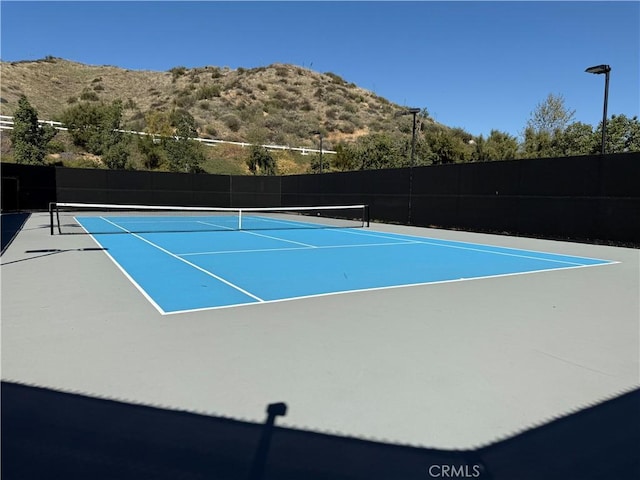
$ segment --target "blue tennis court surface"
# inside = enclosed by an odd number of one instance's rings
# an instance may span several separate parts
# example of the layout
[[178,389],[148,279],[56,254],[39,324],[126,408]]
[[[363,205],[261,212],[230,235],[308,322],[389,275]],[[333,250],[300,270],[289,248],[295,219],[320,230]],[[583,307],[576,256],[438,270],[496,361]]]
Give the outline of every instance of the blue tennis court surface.
[[[517,274],[601,265],[615,262],[603,260],[381,232],[365,228],[285,228],[254,230],[163,232],[132,233],[131,224],[141,229],[140,222],[152,222],[156,219],[124,217],[76,217],[86,232],[103,232],[105,222],[124,234],[93,233],[93,237],[144,295],[164,314],[279,301],[315,296]],[[185,222],[190,220],[165,218],[162,222]]]

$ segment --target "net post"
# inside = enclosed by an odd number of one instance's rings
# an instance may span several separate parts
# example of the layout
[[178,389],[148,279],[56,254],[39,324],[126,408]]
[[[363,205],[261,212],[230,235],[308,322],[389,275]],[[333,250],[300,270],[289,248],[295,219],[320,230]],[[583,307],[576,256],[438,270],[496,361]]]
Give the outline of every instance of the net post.
[[60,234],[62,234],[62,230],[59,213],[59,207],[58,203],[55,203],[55,216],[58,232]]
[[54,202],[50,202],[49,205],[49,209],[50,229],[50,235],[54,235],[54,223],[53,210]]
[[364,205],[364,222],[363,222],[365,227],[370,227],[370,208],[368,204]]

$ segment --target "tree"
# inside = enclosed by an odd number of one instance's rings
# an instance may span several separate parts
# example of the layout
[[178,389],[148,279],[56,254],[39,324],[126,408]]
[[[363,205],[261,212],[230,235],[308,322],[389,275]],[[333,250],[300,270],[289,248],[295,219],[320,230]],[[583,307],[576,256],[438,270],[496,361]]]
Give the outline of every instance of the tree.
[[158,168],[165,160],[165,152],[159,140],[150,135],[142,135],[138,137],[136,142],[138,150],[142,155],[145,168],[149,170]]
[[418,137],[416,141],[416,146],[414,162],[414,166],[423,166],[432,164],[435,156],[430,146],[424,138]]
[[124,134],[121,130],[121,121],[123,109],[122,101],[117,100],[110,105],[105,107],[102,114],[101,131],[102,159],[108,168],[113,169],[121,169],[126,167],[129,154],[128,149],[129,137]]
[[392,168],[401,165],[403,156],[402,153],[401,144],[390,136],[385,134],[371,134],[362,138],[359,147],[356,160],[359,169],[363,170],[374,169]]
[[191,115],[186,112],[173,116],[172,124],[176,129],[175,138],[164,138],[162,142],[163,147],[167,155],[170,170],[177,172],[195,173],[202,172],[201,164],[206,160],[202,145],[193,139],[197,134],[195,127],[195,121]]
[[129,156],[128,147],[128,137],[121,129],[123,106],[119,99],[109,104],[80,103],[69,108],[62,114],[62,120],[69,130],[74,144],[83,147],[90,153],[102,156],[102,160],[108,168],[117,169],[125,167]]
[[523,158],[547,158],[555,156],[555,151],[554,142],[552,134],[546,131],[537,131],[532,127],[526,127],[524,134],[524,141],[521,146],[521,150]]
[[102,154],[101,137],[100,133],[102,118],[102,110],[105,104],[79,103],[65,110],[61,116],[61,120],[67,128],[74,144],[83,148],[91,153],[98,154]]
[[530,118],[527,123],[527,128],[532,128],[535,133],[545,132],[552,136],[556,131],[563,131],[572,120],[576,110],[569,110],[565,105],[565,101],[563,95],[557,95],[549,94],[546,100],[538,104],[532,113]]
[[473,141],[474,150],[471,155],[471,160],[474,162],[482,162],[492,160],[488,154],[486,150],[486,141],[483,135],[479,135],[481,136],[476,137]]
[[488,160],[508,160],[517,158],[518,144],[516,137],[512,136],[507,133],[496,130],[491,130],[490,134],[486,142],[485,151]]
[[554,142],[554,154],[561,156],[568,156],[589,155],[597,152],[599,143],[590,125],[579,122],[574,122],[567,126],[565,130],[556,135]]
[[252,145],[250,151],[249,158],[245,161],[251,173],[255,175],[260,173],[266,175],[275,175],[277,172],[277,168],[276,163],[270,152],[266,148],[259,145]]
[[397,138],[386,134],[375,133],[361,137],[353,144],[341,144],[336,147],[336,155],[332,162],[332,166],[337,169],[342,171],[351,170],[362,170],[392,168],[403,166],[408,164],[408,152],[409,144],[406,139]]
[[[312,156],[310,160],[309,171],[312,173],[318,173],[327,172],[329,166],[327,162],[331,163],[325,154],[321,157],[319,153],[317,153]],[[322,160],[322,169],[320,164]]]
[[467,161],[471,156],[469,145],[465,144],[463,137],[456,132],[439,128],[434,130],[428,131],[425,136],[426,141],[428,144],[432,153],[432,164],[438,164],[461,163]]
[[[612,115],[611,119],[607,121],[606,128],[606,144],[605,148],[607,153],[640,152],[640,122],[637,116],[630,118],[622,114],[620,115]],[[598,145],[600,145],[602,128],[602,121],[596,131],[595,135],[598,139]]]
[[357,148],[352,144],[342,144],[342,143],[336,146],[336,154],[331,163],[334,168],[340,171],[346,171],[355,170],[356,166]]
[[197,127],[195,119],[187,110],[179,109],[173,109],[169,116],[170,125],[175,129],[175,133],[178,137],[189,138],[194,138],[198,137]]
[[18,107],[14,115],[14,127],[11,134],[11,138],[15,155],[16,162],[18,163],[39,165],[43,164],[46,153],[47,144],[53,139],[57,132],[54,128],[48,125],[42,126],[38,124],[38,115],[36,110],[31,106],[24,94],[18,101]]
[[169,114],[165,112],[155,111],[150,111],[145,116],[145,121],[146,125],[145,132],[153,135],[166,136],[170,136],[174,134],[174,129],[171,124],[171,119]]
[[527,122],[523,136],[525,140],[521,146],[521,154],[526,158],[540,158],[561,156],[560,146],[562,133],[564,132],[574,117],[575,110],[569,110],[565,105],[565,101],[563,95],[557,95],[549,94],[545,101],[538,104]]
[[145,168],[151,170],[160,167],[166,160],[166,152],[163,146],[162,137],[170,137],[174,135],[175,128],[171,124],[171,118],[169,113],[158,111],[150,111],[145,114],[145,131],[148,135],[138,137],[136,142],[138,151],[141,153]]

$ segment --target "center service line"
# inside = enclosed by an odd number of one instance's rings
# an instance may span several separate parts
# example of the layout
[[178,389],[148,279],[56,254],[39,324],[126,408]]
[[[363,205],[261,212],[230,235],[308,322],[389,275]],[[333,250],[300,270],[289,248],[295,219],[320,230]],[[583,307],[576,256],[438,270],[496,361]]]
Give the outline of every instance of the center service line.
[[308,244],[291,240],[285,239],[279,237],[271,236],[250,231],[244,230],[236,230],[230,227],[224,227],[216,224],[200,221],[198,223],[224,228],[235,231],[240,231],[240,232],[253,235],[285,242],[299,245],[310,248],[318,248],[314,245]]
[[176,259],[204,273],[254,299],[260,302],[264,302],[264,300],[225,279],[184,259],[137,234],[130,231],[111,221],[103,217],[99,217],[103,220],[130,234]]

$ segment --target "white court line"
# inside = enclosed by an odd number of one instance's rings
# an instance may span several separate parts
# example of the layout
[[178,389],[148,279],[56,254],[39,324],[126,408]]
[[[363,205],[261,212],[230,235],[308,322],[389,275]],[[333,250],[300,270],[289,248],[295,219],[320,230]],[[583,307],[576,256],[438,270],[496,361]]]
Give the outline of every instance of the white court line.
[[[444,245],[437,243],[433,242],[424,241],[418,243],[434,246],[443,246],[449,248],[453,248],[462,250],[466,250],[479,252],[500,255],[521,258],[539,260],[546,261],[554,263],[560,263],[564,264],[580,266],[584,265],[583,263],[575,262],[571,262],[563,260],[545,258],[527,255],[515,254],[503,252],[500,252],[478,248],[465,247],[453,245]],[[549,255],[555,255],[554,253]]]
[[[546,272],[600,266],[608,264],[616,264],[621,262],[589,258],[608,263],[587,265],[569,262],[560,262],[572,265],[558,268],[523,272],[519,272],[478,277],[424,282],[412,284],[391,285],[387,286],[325,293],[269,300],[259,299],[253,295],[240,289],[244,293],[253,298],[257,299],[261,304],[268,303],[275,303],[301,299],[362,292],[428,285],[451,283],[470,280],[478,280]],[[513,256],[522,256],[513,254],[508,254],[501,252],[494,252],[477,248],[471,248],[425,241],[425,237],[413,235],[391,234],[384,232],[374,234],[344,229],[339,232],[388,239],[400,240],[400,242],[384,244],[378,243],[370,244],[330,246],[317,248],[347,248],[353,246],[374,246],[416,244],[422,243],[439,246],[472,250],[488,253],[494,253]],[[105,252],[108,256],[125,275],[162,315],[168,315],[254,305],[254,302],[242,303],[231,305],[215,306],[165,312],[154,301],[117,262],[109,253]],[[207,271],[154,244],[142,237],[104,218],[99,217],[120,229],[133,235],[149,244],[199,270],[235,288],[235,286]],[[538,252],[531,250],[521,250],[530,252],[551,255],[561,255],[570,257],[573,255],[559,254],[547,252]],[[231,253],[232,252],[199,252],[188,255]],[[493,247],[489,245],[454,241],[463,244]],[[310,247],[290,248],[282,250],[302,250]],[[550,260],[537,257],[523,256],[527,258],[532,258],[540,260]],[[517,249],[509,247],[492,246],[496,248]],[[103,246],[91,235],[99,246]],[[417,240],[405,240],[405,238],[411,238]],[[272,237],[278,240],[284,240],[276,237]],[[231,230],[231,228],[219,226]],[[245,233],[256,233],[245,231]]]
[[[580,255],[568,254],[520,248],[496,245],[484,244],[459,240],[454,240],[438,239],[430,237],[424,237],[416,235],[385,232],[379,232],[379,235],[352,230],[354,229],[346,229],[342,232],[351,234],[387,238],[400,239],[397,237],[421,239],[418,241],[424,241],[425,239],[438,240],[441,242],[450,242],[468,245],[475,245],[483,247],[496,248],[501,248],[510,250],[514,250],[539,254],[556,255],[561,256],[582,258],[590,260],[612,263],[621,263],[621,262],[592,257],[587,257]],[[449,246],[455,249],[454,245],[435,244],[442,246]]]
[[[295,247],[285,248],[274,248],[252,249],[221,251],[198,252],[178,254],[176,255],[183,256],[212,255],[234,253],[254,253],[259,252],[282,251],[308,250],[315,249],[326,249],[349,248],[369,247],[386,246],[393,246],[413,244],[419,244],[422,242],[404,241],[405,242],[385,243],[361,244],[329,245],[327,246],[312,246],[293,248]],[[267,237],[271,239],[276,237]]]
[[[429,241],[421,237],[408,235],[408,237],[417,239],[415,240],[403,240],[400,234],[376,234],[357,231],[348,229],[338,231],[338,232],[369,237],[378,238],[400,240],[399,243],[348,245],[331,246],[325,247],[314,246],[277,237],[261,234],[254,232],[240,230],[246,233],[315,248],[341,248],[356,247],[360,246],[364,247],[375,246],[411,244],[421,244],[439,247],[451,248],[512,257],[544,261],[559,264],[563,264],[580,266],[584,266],[584,263],[527,255],[489,250],[492,248],[501,248],[526,252],[537,253],[544,255],[552,255],[579,258],[588,258],[548,252],[539,252],[528,250],[522,250],[514,248],[470,243],[466,242],[454,242],[469,245],[479,245],[490,249],[476,248]],[[278,250],[280,249],[257,249],[253,250],[242,250],[222,252],[199,252],[179,254],[183,256],[200,255],[210,255],[224,253],[239,253]],[[299,222],[285,221],[274,221],[289,224]],[[270,222],[271,219],[264,219]],[[214,227],[219,225],[212,224]]]
[[252,298],[253,298],[259,302],[264,302],[264,300],[227,280],[182,258],[137,234],[129,231],[117,224],[103,217],[99,217],[109,223],[141,240],[150,245],[171,256],[204,273]]
[[[523,258],[546,261],[550,262],[581,266],[590,266],[577,262],[572,262],[561,260],[534,256],[503,252],[494,251],[481,248],[476,248],[432,242],[427,240],[417,240],[414,242],[428,245],[465,250],[475,251],[485,253]],[[504,247],[492,245],[477,244],[468,242],[451,241],[451,242],[482,246],[490,248],[498,248],[549,255],[587,259],[610,263],[619,263],[611,261],[587,257],[582,257],[569,254],[561,254],[550,252],[546,252],[520,249],[511,247]],[[343,230],[340,232],[356,235],[368,236],[380,238],[390,238],[399,239],[393,235],[404,236],[401,234],[391,234],[385,235],[384,233],[380,235],[361,232],[353,230]],[[419,239],[424,239],[425,237],[406,235],[407,237]],[[447,242],[447,240],[440,240],[443,242]]]
[[263,234],[251,231],[243,230],[242,231],[242,232],[253,235],[266,238],[273,239],[284,242],[289,243],[300,245],[305,247],[314,249],[315,248],[319,248],[318,246],[301,242],[291,240],[273,236]]
[[165,315],[168,313],[161,308],[154,300],[131,276],[115,259],[105,247],[99,242],[95,236],[88,231],[76,217],[73,218],[80,226],[94,241],[97,245],[101,247],[107,256],[124,275],[136,288],[156,309],[160,314]]
[[231,227],[223,225],[221,225],[209,222],[206,222],[199,220],[194,223],[198,223],[210,226],[212,226],[224,229],[234,231],[238,229]]
[[[310,248],[317,248],[313,245],[277,237],[250,231],[246,230],[237,230],[238,231],[244,233],[266,238],[272,239],[284,242],[289,243],[295,244]],[[207,225],[221,227],[221,226],[216,224],[200,221],[200,223]],[[231,230],[235,230],[228,227],[222,227],[227,228]]]
[[[337,295],[356,293],[362,293],[385,290],[443,284],[507,277],[540,273],[553,272],[559,270],[568,270],[593,267],[602,266],[602,264],[595,264],[591,265],[581,265],[531,271],[500,274],[476,277],[424,282],[408,284],[393,285],[360,289],[331,292],[283,298],[272,300],[264,300],[260,305],[283,302]],[[165,314],[170,315],[205,311],[232,308],[254,305],[256,303],[242,303],[240,304],[206,307],[167,312]],[[616,263],[620,262],[611,262],[611,264]]]

